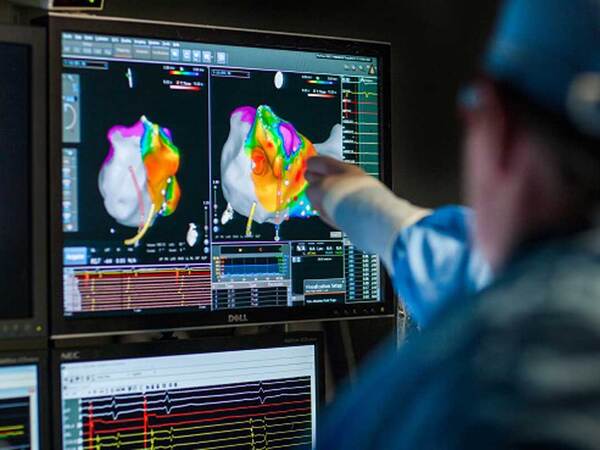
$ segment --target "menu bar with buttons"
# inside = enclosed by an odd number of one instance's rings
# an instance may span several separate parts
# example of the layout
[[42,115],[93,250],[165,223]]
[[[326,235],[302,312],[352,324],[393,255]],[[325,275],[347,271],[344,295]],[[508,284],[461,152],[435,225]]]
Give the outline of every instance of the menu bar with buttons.
[[64,58],[76,58],[166,63],[212,66],[253,68],[258,69],[272,69],[275,63],[281,70],[304,71],[307,66],[321,73],[344,74],[359,74],[365,76],[377,76],[379,71],[377,57],[354,55],[326,54],[313,52],[259,48],[255,48],[250,51],[247,47],[167,40],[77,33],[62,33],[62,54]]

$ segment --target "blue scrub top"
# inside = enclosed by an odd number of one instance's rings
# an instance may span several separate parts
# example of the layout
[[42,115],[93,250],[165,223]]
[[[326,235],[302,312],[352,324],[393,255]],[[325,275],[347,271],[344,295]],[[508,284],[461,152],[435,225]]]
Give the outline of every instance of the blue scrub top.
[[410,316],[419,327],[423,327],[452,299],[461,298],[479,291],[488,285],[492,278],[490,268],[481,255],[474,247],[470,233],[474,214],[467,208],[456,206],[448,206],[436,210],[430,215],[402,231],[397,239],[393,250],[394,284],[396,291],[403,302]]

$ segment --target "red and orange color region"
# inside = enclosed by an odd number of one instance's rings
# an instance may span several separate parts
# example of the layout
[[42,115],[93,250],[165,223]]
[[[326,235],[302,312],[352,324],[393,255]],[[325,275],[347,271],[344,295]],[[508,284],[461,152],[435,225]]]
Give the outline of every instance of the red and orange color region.
[[174,212],[180,200],[181,192],[178,182],[175,176],[178,171],[180,162],[180,151],[172,142],[170,132],[146,120],[143,116],[141,120],[144,126],[144,132],[141,139],[141,153],[147,176],[147,187],[153,203],[160,216],[169,216]]
[[245,150],[252,162],[252,178],[257,198],[266,211],[279,213],[288,210],[288,217],[312,215],[305,192],[307,185],[305,177],[307,160],[317,154],[316,150],[311,141],[297,131],[294,126],[278,117],[269,106],[261,105],[256,109],[249,107],[241,108],[235,111],[245,110],[243,121],[252,121],[252,127],[245,141]]

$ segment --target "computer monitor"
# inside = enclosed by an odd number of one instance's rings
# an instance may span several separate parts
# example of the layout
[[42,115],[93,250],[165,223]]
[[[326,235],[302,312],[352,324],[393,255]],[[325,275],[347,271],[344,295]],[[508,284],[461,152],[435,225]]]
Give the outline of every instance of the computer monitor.
[[47,368],[46,359],[42,353],[11,353],[0,353],[0,448],[14,450],[26,449],[31,450],[42,450],[49,448],[46,441],[47,433],[46,421],[50,418],[45,414],[46,409],[47,393]]
[[128,331],[153,328],[176,328],[391,315],[394,304],[377,257],[361,252],[340,231],[330,228],[318,217],[307,198],[304,174],[307,159],[320,153],[359,165],[372,175],[389,182],[389,46],[385,44],[147,22],[51,15],[49,22],[50,37],[52,238],[53,335],[59,337],[67,334]]
[[0,188],[2,203],[2,212],[0,216],[0,285],[3,291],[0,300],[0,339],[11,339],[44,336],[46,332],[47,275],[46,222],[47,213],[46,206],[47,187],[45,183],[46,177],[46,82],[45,33],[40,29],[0,26],[0,140],[2,147],[0,154]]
[[322,362],[318,335],[291,336],[285,337],[254,338],[173,342],[87,349],[55,350],[54,364],[55,449],[78,450],[82,448],[119,448],[123,450],[146,448],[310,448],[314,443],[322,387]]

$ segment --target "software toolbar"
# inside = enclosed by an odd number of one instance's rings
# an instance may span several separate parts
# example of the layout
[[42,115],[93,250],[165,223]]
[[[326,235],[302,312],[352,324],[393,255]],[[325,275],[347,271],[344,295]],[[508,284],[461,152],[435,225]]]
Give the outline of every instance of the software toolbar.
[[[254,48],[250,53],[246,47],[219,44],[215,44],[134,37],[114,36],[80,33],[64,33],[62,37],[62,52],[64,57],[80,58],[87,57],[145,62],[188,64],[200,64],[209,66],[262,68],[272,70],[275,66],[281,70],[304,70],[309,64],[311,69],[324,73],[343,73],[375,76],[378,72],[378,58],[356,55],[347,55],[313,52],[302,52],[283,50]],[[73,62],[66,63],[72,65],[85,64],[85,62]]]

